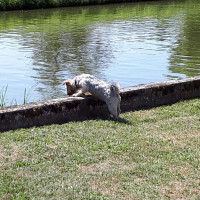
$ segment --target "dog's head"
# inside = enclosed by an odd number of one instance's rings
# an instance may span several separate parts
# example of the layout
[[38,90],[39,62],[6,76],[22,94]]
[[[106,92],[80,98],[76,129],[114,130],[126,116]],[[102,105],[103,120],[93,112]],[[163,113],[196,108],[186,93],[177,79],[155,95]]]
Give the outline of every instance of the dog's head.
[[66,89],[66,94],[69,95],[73,95],[75,92],[76,94],[76,92],[78,88],[70,82],[72,81],[70,80],[66,80],[61,84],[65,85]]

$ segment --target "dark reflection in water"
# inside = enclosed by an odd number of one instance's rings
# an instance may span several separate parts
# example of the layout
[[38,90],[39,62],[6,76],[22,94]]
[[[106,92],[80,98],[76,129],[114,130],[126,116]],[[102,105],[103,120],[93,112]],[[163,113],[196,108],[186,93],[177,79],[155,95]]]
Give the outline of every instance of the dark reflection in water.
[[200,4],[198,0],[188,0],[184,1],[162,1],[139,3],[84,7],[29,11],[23,12],[0,12],[0,91],[3,86],[8,85],[7,96],[6,100],[8,104],[13,101],[19,103],[23,103],[24,93],[24,89],[30,90],[29,101],[34,101],[44,99],[58,98],[64,96],[64,89],[61,84],[65,78],[70,78],[78,74],[85,73],[90,73],[108,81],[114,80],[119,82],[122,87],[138,84],[168,80],[168,79],[199,75],[200,59],[200,43],[199,39],[200,31],[199,17]]
[[[187,76],[193,76],[200,75],[200,22],[200,2],[196,3],[198,4],[192,5],[191,5],[190,9],[187,9],[187,13],[183,16],[183,22],[182,29],[179,33],[177,37],[176,44],[172,47],[171,51],[170,62],[170,66],[169,68],[172,72],[177,73],[184,74]],[[193,9],[194,7],[192,6],[197,6],[197,9]]]

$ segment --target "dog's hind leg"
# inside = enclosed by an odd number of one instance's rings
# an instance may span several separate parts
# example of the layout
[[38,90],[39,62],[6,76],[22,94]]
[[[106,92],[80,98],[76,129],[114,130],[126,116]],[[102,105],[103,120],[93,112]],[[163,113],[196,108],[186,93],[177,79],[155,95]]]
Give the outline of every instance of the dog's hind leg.
[[120,103],[118,103],[117,110],[117,114],[119,117],[120,112],[121,114]]
[[121,101],[121,97],[119,97],[119,99],[117,107],[117,111],[118,117],[121,112],[120,105]]

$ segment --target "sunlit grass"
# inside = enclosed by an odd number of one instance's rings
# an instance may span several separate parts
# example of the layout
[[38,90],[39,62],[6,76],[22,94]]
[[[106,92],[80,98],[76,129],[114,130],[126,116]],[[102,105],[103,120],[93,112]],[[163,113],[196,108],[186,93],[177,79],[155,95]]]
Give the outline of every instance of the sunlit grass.
[[80,122],[73,122],[62,125],[55,125],[5,132],[0,135],[0,199],[111,199],[199,199],[200,174],[199,170],[200,166],[200,104],[200,100],[192,100],[175,104],[171,106],[165,106],[153,109],[125,113],[120,115],[121,119],[118,122],[106,120],[95,120]]
[[[9,102],[6,102],[6,96],[8,88],[8,84],[7,86],[2,87],[0,91],[0,108],[3,108],[7,106],[17,105],[18,104],[16,99],[14,98],[11,102],[7,103]],[[28,102],[28,101],[31,96],[31,90],[32,90],[34,86],[32,86],[28,91],[26,88],[24,89],[23,100],[23,104],[29,103]]]
[[[35,1],[23,0],[0,0],[0,10],[9,10],[24,9],[28,9],[47,8],[51,8],[69,6],[80,6],[85,5],[102,4],[121,3],[135,2],[144,1],[152,1],[150,0],[39,0]],[[162,14],[166,14],[165,12]],[[155,0],[158,1],[160,0]],[[171,2],[174,3],[176,2]]]
[[1,109],[3,107],[5,107],[6,103],[5,98],[8,86],[3,87],[0,91],[0,105]]
[[[123,0],[101,0],[62,0],[39,0],[35,1],[19,0],[0,0],[0,9],[4,10],[23,9],[43,8],[57,7],[64,6],[82,5],[91,4],[97,4],[108,3],[112,3],[123,2]],[[127,0],[128,3],[129,0]]]

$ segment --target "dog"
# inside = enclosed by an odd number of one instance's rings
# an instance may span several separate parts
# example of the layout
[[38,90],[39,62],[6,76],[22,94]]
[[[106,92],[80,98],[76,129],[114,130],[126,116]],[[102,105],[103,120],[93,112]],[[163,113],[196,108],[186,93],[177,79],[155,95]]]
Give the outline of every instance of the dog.
[[118,118],[121,111],[120,108],[121,97],[120,96],[120,88],[119,84],[116,83],[108,84],[102,80],[99,79],[92,75],[88,74],[83,74],[77,76],[70,80],[66,80],[63,82],[63,86],[64,84],[66,88],[66,94],[68,95],[72,95],[73,97],[77,97],[81,96],[85,93],[89,93],[96,98],[101,100],[105,102],[107,105],[110,112],[116,120]]

